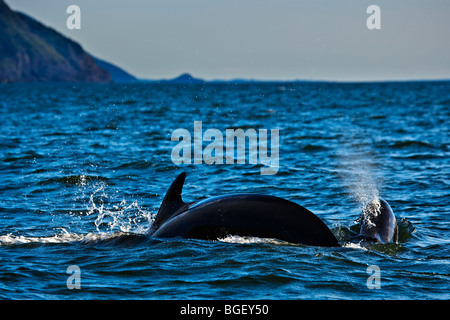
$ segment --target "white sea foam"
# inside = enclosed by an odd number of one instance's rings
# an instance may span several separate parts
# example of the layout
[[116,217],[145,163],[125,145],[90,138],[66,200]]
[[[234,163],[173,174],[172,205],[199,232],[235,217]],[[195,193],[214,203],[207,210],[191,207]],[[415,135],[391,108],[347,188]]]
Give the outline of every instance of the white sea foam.
[[58,234],[47,236],[40,237],[19,235],[15,235],[11,233],[4,235],[0,235],[0,245],[14,245],[18,244],[41,243],[67,243],[79,241],[84,240],[82,239],[86,236],[75,233],[71,233],[67,232],[68,231],[61,227],[61,232]]
[[16,245],[27,244],[55,244],[74,243],[78,242],[83,243],[92,243],[111,240],[122,237],[128,235],[135,235],[139,236],[139,234],[132,234],[123,232],[105,233],[92,233],[82,234],[70,232],[61,227],[61,232],[54,235],[38,237],[34,236],[15,235],[11,233],[3,235],[0,235],[0,246]]
[[219,238],[218,241],[229,243],[246,244],[264,243],[281,245],[284,244],[288,244],[288,242],[282,241],[277,239],[269,238],[262,238],[246,236],[230,235],[229,235],[224,238]]
[[343,245],[343,247],[356,249],[360,249],[366,251],[367,251],[369,250],[365,247],[360,244],[362,243],[356,243],[348,242]]

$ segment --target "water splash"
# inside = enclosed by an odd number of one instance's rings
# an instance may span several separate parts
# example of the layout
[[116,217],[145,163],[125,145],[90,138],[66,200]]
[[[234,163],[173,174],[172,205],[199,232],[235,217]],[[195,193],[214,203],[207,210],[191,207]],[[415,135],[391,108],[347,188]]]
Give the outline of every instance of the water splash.
[[[52,230],[50,230],[50,235],[41,236],[29,235],[16,235],[12,233],[0,235],[0,246],[9,245],[34,244],[71,243],[77,242],[88,243],[103,241],[110,241],[116,239],[140,237],[147,234],[153,220],[153,214],[142,206],[136,200],[130,201],[125,199],[117,200],[116,196],[117,192],[112,191],[108,189],[108,185],[105,181],[96,179],[87,179],[85,175],[78,175],[74,183],[78,186],[74,199],[75,204],[81,203],[85,210],[68,210],[69,215],[52,214]],[[68,216],[71,221],[66,221]],[[77,227],[77,222],[82,228]],[[48,231],[43,231],[48,234]]]
[[105,184],[100,184],[95,186],[95,190],[90,194],[86,212],[84,214],[88,216],[97,215],[94,224],[98,233],[102,233],[114,231],[127,232],[131,232],[141,234],[146,233],[152,222],[152,216],[151,212],[146,210],[135,201],[130,202],[124,199],[115,204],[109,202],[110,195],[106,192],[106,188]]
[[360,206],[361,210],[366,207],[376,203],[380,197],[380,193],[382,181],[380,174],[380,166],[377,161],[377,155],[367,144],[361,143],[357,143],[353,145],[341,148],[337,153],[339,162],[340,176],[345,186],[352,197]]
[[381,203],[378,197],[373,199],[363,207],[363,211],[361,217],[364,220],[359,222],[361,225],[365,224],[365,228],[369,228],[376,227],[375,221],[377,216],[382,213],[381,212]]

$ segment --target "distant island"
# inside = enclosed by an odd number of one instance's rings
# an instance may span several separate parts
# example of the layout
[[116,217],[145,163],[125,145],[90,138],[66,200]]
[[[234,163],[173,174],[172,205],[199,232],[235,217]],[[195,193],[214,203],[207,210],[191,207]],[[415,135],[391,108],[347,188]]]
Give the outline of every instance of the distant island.
[[148,80],[147,81],[162,83],[166,83],[183,84],[202,84],[207,82],[205,80],[193,77],[190,73],[184,73],[179,76],[175,78],[172,79]]

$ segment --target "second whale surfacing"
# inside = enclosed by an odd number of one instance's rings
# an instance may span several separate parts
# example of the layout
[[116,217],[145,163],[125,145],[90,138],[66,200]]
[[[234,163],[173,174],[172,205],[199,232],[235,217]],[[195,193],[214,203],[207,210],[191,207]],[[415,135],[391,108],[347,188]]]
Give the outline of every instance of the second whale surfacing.
[[[273,196],[258,194],[233,194],[214,197],[197,202],[185,203],[182,199],[181,195],[186,176],[184,171],[173,181],[166,194],[150,229],[150,235],[156,238],[178,238],[213,240],[221,239],[230,236],[244,236],[276,239],[296,244],[325,247],[340,247],[339,242],[331,231],[322,220],[309,210],[291,201]],[[394,229],[395,217],[391,219],[393,215],[389,205],[382,199],[382,215],[378,215],[378,220],[370,219],[371,224],[380,222],[379,226],[361,224],[361,237],[365,239],[369,238],[374,242],[378,240],[383,243],[395,240],[391,235]],[[371,213],[370,209],[362,212]],[[368,221],[366,218],[361,221]]]
[[383,244],[390,243],[398,243],[398,227],[396,218],[389,204],[382,198],[374,199],[364,207],[359,219],[360,223],[360,228],[359,235],[354,239],[361,239],[365,244],[374,243],[379,243]]

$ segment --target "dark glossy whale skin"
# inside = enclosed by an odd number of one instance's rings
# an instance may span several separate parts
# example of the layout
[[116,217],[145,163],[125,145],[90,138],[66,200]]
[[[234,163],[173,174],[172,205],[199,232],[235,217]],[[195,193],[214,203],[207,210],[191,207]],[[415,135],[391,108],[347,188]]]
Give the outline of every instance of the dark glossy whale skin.
[[233,194],[208,199],[194,204],[161,226],[152,236],[162,238],[176,237],[215,240],[229,235],[250,236],[264,238],[274,238],[289,242],[315,246],[339,246],[337,240],[325,224],[316,216],[306,209],[295,203],[278,197],[256,194]]
[[389,204],[384,199],[380,198],[378,200],[368,204],[364,208],[360,218],[360,236],[364,237],[368,241],[375,243],[390,243],[398,241],[398,230],[396,218]]
[[151,229],[152,236],[156,238],[172,238],[176,237],[196,239],[215,240],[231,235],[248,236],[263,238],[273,238],[293,243],[313,246],[336,247],[340,244],[331,231],[321,219],[305,208],[293,202],[278,197],[258,194],[235,194],[220,196],[193,203],[184,203],[181,199],[181,192],[186,174],[182,173],[173,182],[166,195]]

